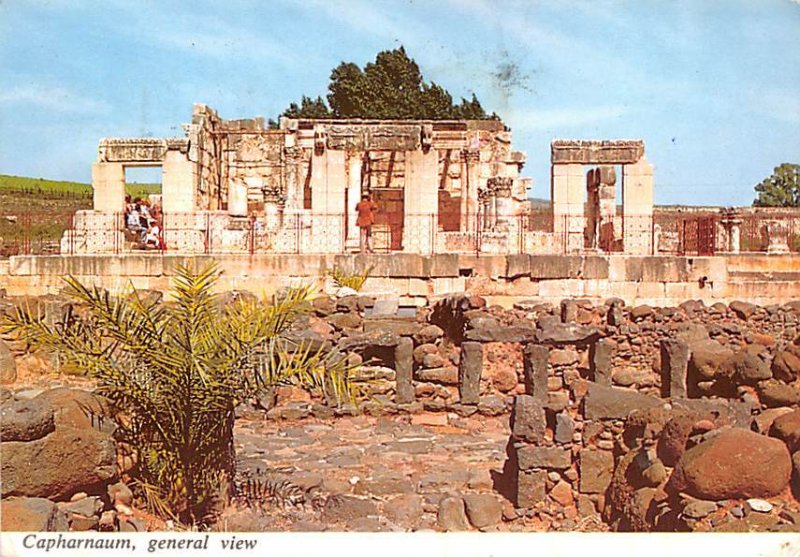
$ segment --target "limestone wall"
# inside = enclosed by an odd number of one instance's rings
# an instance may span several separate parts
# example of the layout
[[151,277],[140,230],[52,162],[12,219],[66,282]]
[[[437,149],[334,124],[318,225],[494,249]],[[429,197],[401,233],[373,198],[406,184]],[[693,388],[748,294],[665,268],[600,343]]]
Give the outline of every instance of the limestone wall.
[[62,276],[72,275],[115,291],[133,283],[136,287],[167,291],[172,271],[180,264],[200,265],[210,261],[217,263],[224,274],[220,284],[221,289],[239,289],[268,294],[288,285],[307,283],[324,286],[325,271],[336,266],[358,271],[373,266],[372,274],[365,287],[367,291],[386,293],[399,299],[404,305],[424,305],[428,300],[459,292],[468,292],[485,297],[490,303],[510,307],[516,302],[532,299],[558,304],[564,297],[600,301],[616,296],[631,305],[648,304],[655,306],[677,305],[689,299],[703,300],[707,304],[742,300],[764,305],[785,303],[800,298],[800,257],[789,255],[748,255],[705,257],[573,256],[480,256],[460,254],[425,256],[410,254],[356,256],[350,255],[241,254],[183,256],[163,254],[92,255],[80,256],[16,256],[0,262],[0,286],[12,295],[57,293],[63,286]]

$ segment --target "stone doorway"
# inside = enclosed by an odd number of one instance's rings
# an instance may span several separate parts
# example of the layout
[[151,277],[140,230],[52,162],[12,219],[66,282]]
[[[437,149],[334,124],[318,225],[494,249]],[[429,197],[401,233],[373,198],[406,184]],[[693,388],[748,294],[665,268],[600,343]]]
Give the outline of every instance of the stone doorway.
[[138,197],[143,200],[149,199],[151,203],[155,202],[161,205],[162,183],[162,177],[163,173],[161,165],[133,166],[124,165],[124,170],[125,190],[127,195],[130,195],[132,199]]

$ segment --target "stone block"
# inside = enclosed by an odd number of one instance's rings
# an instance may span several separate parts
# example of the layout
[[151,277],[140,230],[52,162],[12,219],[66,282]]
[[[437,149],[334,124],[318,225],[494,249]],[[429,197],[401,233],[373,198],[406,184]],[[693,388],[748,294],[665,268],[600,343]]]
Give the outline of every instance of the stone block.
[[590,353],[589,357],[590,365],[590,375],[593,381],[599,384],[609,386],[611,385],[611,378],[614,354],[616,350],[616,343],[612,340],[608,338],[602,338],[590,346]]
[[547,401],[547,372],[549,357],[549,347],[537,344],[527,344],[524,350],[524,358],[523,362],[525,389],[527,394],[532,396],[536,401],[542,404]]
[[425,275],[432,278],[443,277],[459,277],[459,254],[434,254],[424,259],[423,267]]
[[578,307],[577,303],[573,300],[563,300],[560,305],[561,323],[568,323],[575,322],[577,319]]
[[520,325],[508,326],[499,324],[492,319],[482,319],[480,320],[472,320],[470,324],[471,328],[466,332],[465,338],[470,341],[489,342],[502,342],[519,343],[530,342],[536,338],[536,330],[532,323],[530,326]]
[[585,256],[583,262],[583,267],[582,276],[586,279],[609,279],[609,260],[607,257],[599,256]]
[[687,375],[689,356],[689,344],[683,341],[670,339],[660,341],[661,357],[662,395],[666,397],[687,398]]
[[572,323],[561,323],[551,322],[541,330],[537,332],[536,338],[540,343],[553,344],[569,344],[582,345],[591,343],[600,335],[596,328],[588,326],[583,326]]
[[575,422],[569,414],[565,412],[560,412],[555,417],[555,423],[554,440],[558,443],[564,444],[571,443],[575,427]]
[[459,374],[459,388],[460,402],[463,404],[478,404],[480,392],[480,380],[482,371],[483,357],[483,348],[481,343],[477,342],[464,342],[461,346],[461,352]]
[[399,404],[406,404],[414,402],[415,398],[415,392],[413,382],[413,342],[411,338],[406,337],[402,337],[399,341],[395,349],[396,390],[396,402]]
[[641,259],[642,282],[685,282],[688,278],[688,260],[684,257],[645,257]]
[[506,257],[506,267],[505,278],[515,278],[531,274],[531,256],[527,254],[516,254],[514,255],[510,255]]
[[580,493],[604,493],[609,486],[611,481],[614,468],[614,461],[613,454],[608,451],[584,449],[580,451],[578,463],[580,480],[579,489]]
[[530,273],[531,278],[542,279],[557,279],[580,278],[582,274],[582,258],[578,256],[548,255],[533,255],[529,257]]
[[557,447],[541,447],[523,444],[517,447],[517,462],[520,470],[529,470],[537,468],[556,470],[561,470],[569,468],[572,464],[571,451],[568,449]]
[[532,471],[517,471],[517,483],[516,508],[530,508],[545,498],[546,488],[547,472],[543,470],[536,470]]
[[620,278],[619,282],[642,282],[644,275],[644,258],[642,257],[627,256],[624,260],[624,276]]
[[626,419],[633,410],[659,407],[663,405],[663,400],[629,390],[605,386],[594,383],[588,383],[587,393],[584,399],[584,415],[586,419]]
[[512,436],[515,438],[537,444],[543,440],[546,427],[546,417],[544,407],[542,403],[530,395],[518,395],[515,399],[511,420]]

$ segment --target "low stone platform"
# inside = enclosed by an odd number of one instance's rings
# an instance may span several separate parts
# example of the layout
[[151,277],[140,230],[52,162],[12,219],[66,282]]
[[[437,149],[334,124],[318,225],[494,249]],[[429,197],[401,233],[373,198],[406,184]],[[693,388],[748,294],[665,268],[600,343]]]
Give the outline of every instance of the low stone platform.
[[363,293],[380,293],[397,298],[402,305],[421,305],[448,294],[465,292],[486,297],[489,303],[510,307],[515,302],[534,298],[542,302],[558,303],[566,297],[599,301],[615,297],[631,305],[646,304],[658,306],[677,305],[688,299],[699,299],[709,304],[741,300],[762,305],[781,304],[800,298],[800,256],[749,254],[702,257],[607,255],[522,255],[496,256],[456,254],[421,255],[400,253],[367,255],[295,254],[184,255],[167,252],[162,254],[63,256],[16,256],[0,261],[0,287],[12,296],[56,294],[64,288],[63,277],[72,275],[87,283],[118,291],[132,284],[138,288],[167,291],[177,265],[199,265],[214,261],[224,274],[218,284],[219,290],[247,290],[257,294],[271,294],[287,286],[312,285],[323,289],[326,285],[326,272],[336,267],[353,273],[372,268]]

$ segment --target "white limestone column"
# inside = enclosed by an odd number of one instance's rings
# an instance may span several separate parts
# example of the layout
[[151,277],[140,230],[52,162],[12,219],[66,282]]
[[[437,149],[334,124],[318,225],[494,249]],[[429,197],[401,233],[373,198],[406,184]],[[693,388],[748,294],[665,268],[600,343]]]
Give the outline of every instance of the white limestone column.
[[585,225],[584,208],[584,197],[585,181],[582,164],[573,163],[571,164],[557,164],[553,166],[552,188],[551,195],[554,221],[553,225],[554,237],[554,244],[559,251],[570,252],[580,251],[583,246],[583,230]]
[[167,151],[162,167],[162,211],[173,213],[192,212],[197,210],[196,201],[196,164],[189,160],[186,155],[178,151]]
[[357,216],[356,206],[359,202],[361,198],[362,169],[363,163],[363,152],[349,152],[346,154],[347,168],[347,209],[348,213],[346,249],[350,251],[359,249],[359,236],[360,232],[357,223]]
[[122,163],[109,163],[99,162],[93,164],[92,169],[93,207],[95,211],[121,213],[125,211],[125,171]]
[[637,163],[623,166],[623,233],[624,253],[649,255],[652,250],[653,182],[653,167],[647,161],[647,157],[643,156]]
[[434,149],[430,149],[427,153],[418,148],[417,150],[406,152],[405,161],[404,223],[403,238],[403,248],[405,252],[426,254],[432,253],[435,247],[438,228],[438,152]]

